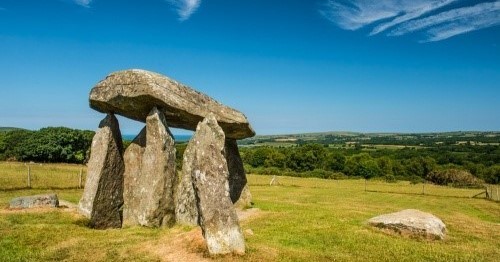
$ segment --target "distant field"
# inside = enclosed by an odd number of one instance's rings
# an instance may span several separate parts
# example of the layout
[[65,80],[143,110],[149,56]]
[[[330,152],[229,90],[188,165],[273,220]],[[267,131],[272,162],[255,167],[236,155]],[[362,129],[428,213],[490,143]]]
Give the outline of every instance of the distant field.
[[80,170],[82,173],[82,184],[84,184],[86,177],[86,166],[74,164],[51,164],[31,163],[9,162],[4,162],[0,161],[0,190],[4,189],[17,189],[26,188],[28,185],[28,171],[30,172],[31,178],[31,188],[77,188],[80,184]]
[[[444,187],[428,188],[428,190],[440,190],[454,197],[418,195],[421,186],[415,186],[415,194],[398,194],[375,192],[365,192],[364,180],[331,180],[278,177],[279,186],[269,186],[270,176],[248,175],[249,183],[255,205],[260,211],[252,218],[244,221],[241,225],[244,231],[252,230],[252,234],[246,233],[247,253],[244,257],[218,257],[216,261],[410,261],[497,261],[500,256],[500,203],[492,201],[468,198],[472,192]],[[199,236],[200,232],[189,228],[177,227],[170,229],[129,228],[117,230],[91,230],[85,226],[86,220],[65,208],[52,211],[40,210],[33,212],[8,211],[7,206],[10,199],[17,196],[51,192],[56,192],[60,198],[77,203],[82,193],[81,189],[24,189],[20,190],[0,190],[0,261],[162,261],[206,258],[206,249],[190,241],[186,234]],[[375,215],[412,208],[432,213],[441,218],[447,225],[448,235],[444,241],[431,241],[405,238],[393,235],[387,235],[366,225],[365,221]],[[79,172],[79,166],[47,165],[62,177],[68,172]],[[399,185],[373,181],[368,185],[370,190],[382,192]],[[0,163],[0,178],[5,177],[6,163]],[[179,246],[187,246],[188,253],[184,253]]]

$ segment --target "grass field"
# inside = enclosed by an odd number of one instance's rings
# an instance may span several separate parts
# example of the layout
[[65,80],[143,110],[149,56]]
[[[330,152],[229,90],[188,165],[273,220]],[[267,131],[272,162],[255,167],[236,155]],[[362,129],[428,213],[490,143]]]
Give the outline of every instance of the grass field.
[[[241,226],[246,233],[247,255],[239,257],[234,256],[211,258],[223,261],[412,261],[497,261],[500,256],[500,203],[492,201],[462,197],[450,197],[409,194],[396,194],[364,191],[364,180],[329,180],[279,177],[280,186],[269,186],[270,176],[248,175],[249,183],[255,205],[259,210],[254,216],[242,222]],[[61,199],[77,203],[82,193],[82,189],[21,189],[17,190],[0,190],[0,261],[175,261],[208,259],[200,237],[199,230],[182,227],[175,227],[171,229],[151,229],[138,227],[100,231],[87,228],[85,219],[68,209],[21,211],[8,210],[8,201],[14,197],[55,191]],[[432,213],[441,218],[447,226],[448,234],[444,241],[433,241],[406,238],[395,235],[388,235],[366,225],[365,221],[375,215],[412,208]],[[371,189],[386,190],[384,182],[370,184]],[[463,191],[453,192],[460,189],[440,188],[452,195],[462,195]],[[4,175],[6,168],[0,165],[0,172],[0,176]]]
[[0,161],[0,190],[5,190],[22,189],[28,187],[28,171],[30,174],[31,184],[31,188],[78,188],[80,184],[80,179],[79,175],[82,171],[82,184],[84,184],[86,177],[86,167],[82,165],[70,164],[46,164],[34,163],[4,162]]

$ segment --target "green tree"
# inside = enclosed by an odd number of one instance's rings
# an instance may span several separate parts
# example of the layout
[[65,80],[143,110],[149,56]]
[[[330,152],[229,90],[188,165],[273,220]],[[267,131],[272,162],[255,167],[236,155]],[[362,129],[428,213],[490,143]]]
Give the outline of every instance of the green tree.
[[323,168],[324,162],[327,152],[324,146],[319,144],[308,144],[297,147],[290,151],[288,155],[287,153],[286,167],[298,172],[311,171],[315,169]]
[[346,175],[351,176],[356,176],[363,177],[367,179],[374,177],[380,176],[382,172],[378,166],[376,161],[367,153],[361,153],[352,156],[347,160],[345,166],[344,171]]
[[346,158],[342,153],[338,152],[334,152],[328,154],[325,160],[325,169],[327,170],[339,172],[344,170],[346,159]]
[[424,178],[432,171],[435,170],[437,165],[435,160],[433,158],[429,157],[424,157],[418,156],[420,157],[414,157],[407,161],[406,162],[406,173],[411,176],[415,175]]

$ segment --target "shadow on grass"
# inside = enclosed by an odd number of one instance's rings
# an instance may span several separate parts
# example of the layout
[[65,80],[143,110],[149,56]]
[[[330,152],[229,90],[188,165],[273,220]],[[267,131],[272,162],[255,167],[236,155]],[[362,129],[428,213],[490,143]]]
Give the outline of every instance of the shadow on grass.
[[84,217],[82,217],[77,219],[73,222],[73,223],[78,226],[81,227],[88,228],[86,229],[91,229],[90,224],[90,220]]

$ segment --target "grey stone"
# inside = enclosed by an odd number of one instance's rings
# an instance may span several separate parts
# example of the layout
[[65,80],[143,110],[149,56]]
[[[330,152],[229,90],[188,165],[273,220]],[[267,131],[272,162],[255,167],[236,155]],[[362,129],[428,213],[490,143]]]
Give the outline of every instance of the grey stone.
[[43,194],[41,195],[25,196],[14,198],[10,201],[10,208],[31,208],[46,207],[50,207],[54,208],[59,206],[59,202],[58,198],[56,194]]
[[97,229],[114,228],[119,228],[122,224],[123,188],[123,183],[124,163],[122,154],[123,150],[122,140],[117,119],[113,114],[108,114],[101,122],[92,142],[91,151],[91,155],[88,164],[87,175],[87,179],[83,195],[79,203],[79,209],[82,214],[90,218],[90,226]]
[[210,114],[203,121],[199,123],[195,133],[187,147],[189,154],[185,157],[189,160],[183,163],[191,166],[191,176],[193,181],[199,216],[199,222],[210,254],[214,255],[218,254],[237,253],[241,254],[245,252],[245,241],[239,223],[237,215],[230,197],[228,178],[229,173],[226,161],[224,155],[225,136],[223,131],[218,124],[214,115]]
[[369,219],[368,223],[373,226],[391,230],[401,234],[420,237],[423,237],[431,239],[444,239],[446,232],[446,227],[442,220],[433,215],[432,214],[413,209],[408,209],[399,212],[386,214]]
[[195,147],[188,145],[184,152],[183,157],[183,161],[182,170],[179,174],[176,187],[174,200],[175,202],[175,208],[176,222],[182,225],[197,226],[198,224],[198,208],[196,204],[197,200],[196,200],[192,177],[191,178],[192,169],[193,165],[191,164],[195,161],[194,157],[194,153]]
[[[229,172],[229,179],[228,177],[230,193],[231,201],[235,204],[240,198],[240,196],[247,183],[247,180],[244,168],[242,159],[241,158],[236,140],[227,138],[225,140],[225,145],[224,154],[226,159]],[[251,201],[251,194],[249,201]],[[248,195],[245,196],[248,197]]]
[[245,185],[242,191],[238,200],[234,205],[236,208],[243,209],[251,208],[253,205],[251,192],[250,191],[248,185]]
[[124,198],[123,217],[123,226],[128,226],[139,225],[138,216],[139,218],[139,209],[140,199],[142,196],[140,190],[137,191],[141,174],[142,161],[146,145],[146,127],[144,127],[127,148],[124,154],[124,160],[125,164],[123,198]]
[[144,122],[151,108],[156,107],[161,108],[170,127],[194,130],[199,122],[210,113],[214,114],[221,127],[229,138],[238,139],[254,136],[255,134],[247,119],[241,112],[221,104],[208,96],[179,83],[165,76],[144,70],[133,69],[112,73],[94,87],[90,94],[90,107],[101,112],[112,112],[140,121]]
[[151,111],[146,120],[146,126],[134,140],[126,151],[124,157],[125,161],[124,188],[124,225],[139,225],[151,227],[168,226],[172,225],[175,221],[175,217],[173,196],[173,192],[175,177],[175,152],[174,139],[167,126],[163,113],[155,107]]

